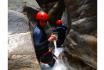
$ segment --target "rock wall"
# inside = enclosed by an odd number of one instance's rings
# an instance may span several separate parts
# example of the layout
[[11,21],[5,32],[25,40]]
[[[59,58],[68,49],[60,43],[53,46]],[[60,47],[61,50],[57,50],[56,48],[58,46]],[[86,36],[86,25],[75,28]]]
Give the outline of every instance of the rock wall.
[[32,70],[34,69],[39,70],[39,65],[36,58],[33,44],[32,42],[31,33],[29,30],[28,20],[26,16],[19,12],[11,10],[9,10],[8,13],[8,57],[9,61],[8,62],[9,70]]
[[39,6],[36,1],[37,0],[8,0],[8,8],[11,10],[13,10],[21,12],[23,8],[24,5],[26,4],[26,5],[31,7],[35,9],[39,8]]
[[[25,16],[21,13],[11,10],[9,10],[8,13],[8,37],[9,49],[9,53],[13,52],[11,53],[15,54],[18,53],[18,54],[24,51],[23,55],[24,54],[26,54],[24,53],[28,51],[29,52],[28,50],[32,50],[33,51],[32,47],[33,49],[33,47],[31,39],[32,41],[31,36],[31,35],[29,31],[28,20],[26,17],[27,16]],[[27,47],[27,51],[26,49]],[[19,52],[16,52],[17,51]]]
[[68,34],[64,43],[65,49],[65,57],[66,55],[68,62],[69,60],[70,67],[74,68],[72,69],[75,70],[96,70],[97,68],[97,1],[95,0],[65,0],[66,5],[68,9],[67,9],[69,14],[70,14],[72,22],[71,28],[70,32],[67,32],[70,34]]

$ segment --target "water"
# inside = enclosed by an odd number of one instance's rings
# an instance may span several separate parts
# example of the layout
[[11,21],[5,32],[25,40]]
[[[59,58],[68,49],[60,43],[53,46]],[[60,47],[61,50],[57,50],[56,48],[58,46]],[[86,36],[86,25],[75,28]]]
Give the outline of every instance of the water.
[[60,53],[64,51],[64,49],[62,48],[57,48],[56,41],[57,40],[54,40],[54,44],[55,48],[54,55],[57,57],[59,57]]
[[45,64],[41,63],[41,69],[44,70],[68,70],[67,66],[66,65],[63,60],[59,58],[60,53],[64,51],[64,49],[62,48],[57,48],[56,41],[55,39],[54,42],[55,49],[54,50],[54,55],[58,58],[56,59],[55,57],[56,61],[56,62],[52,68],[47,65],[49,64]]
[[60,59],[56,59],[56,62],[54,66],[51,70],[68,70],[64,62],[62,62],[64,61]]

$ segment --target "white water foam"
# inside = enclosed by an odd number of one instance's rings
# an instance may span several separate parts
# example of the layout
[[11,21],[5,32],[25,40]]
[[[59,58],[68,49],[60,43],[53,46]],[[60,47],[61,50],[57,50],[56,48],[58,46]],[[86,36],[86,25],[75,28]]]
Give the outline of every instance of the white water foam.
[[[62,59],[56,59],[56,62],[53,68],[51,69],[54,70],[68,70]],[[58,58],[60,54],[61,53],[65,50],[62,48],[57,48],[56,41],[57,40],[54,40],[54,44],[55,48],[54,55]]]
[[64,60],[57,59],[55,64],[54,67],[50,70],[68,70],[66,66],[63,61]]
[[47,64],[41,63],[41,70],[68,70],[68,69],[64,62],[62,61],[64,60],[56,59],[56,62],[52,68]]
[[58,58],[60,54],[64,49],[62,48],[57,48],[56,41],[54,41],[55,50],[54,53],[56,57],[57,57],[56,62],[52,68],[48,66],[50,65],[41,63],[41,69],[44,70],[68,70],[67,66],[65,64],[62,59],[60,59]]
[[54,42],[54,47],[55,45],[54,55],[57,57],[59,57],[60,53],[64,51],[64,49],[62,48],[57,48],[56,41],[55,39]]

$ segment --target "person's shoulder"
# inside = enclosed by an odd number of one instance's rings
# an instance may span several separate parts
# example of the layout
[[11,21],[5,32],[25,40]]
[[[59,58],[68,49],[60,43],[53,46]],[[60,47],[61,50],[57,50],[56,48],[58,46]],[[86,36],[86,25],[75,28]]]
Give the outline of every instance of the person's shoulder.
[[33,33],[40,33],[40,30],[38,26],[35,26],[33,31],[35,32]]
[[68,28],[64,25],[60,25],[62,26],[58,26],[57,28]]
[[65,25],[61,25],[61,27],[67,27]]
[[62,27],[67,29],[67,26],[63,25],[62,26]]
[[65,30],[68,28],[64,25],[62,25],[58,28]]

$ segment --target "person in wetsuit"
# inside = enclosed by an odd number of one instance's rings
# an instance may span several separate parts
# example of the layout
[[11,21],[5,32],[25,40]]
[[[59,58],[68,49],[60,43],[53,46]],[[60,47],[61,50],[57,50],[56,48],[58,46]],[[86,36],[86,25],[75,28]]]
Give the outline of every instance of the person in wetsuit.
[[66,33],[67,27],[64,25],[62,25],[62,20],[57,20],[55,25],[55,29],[53,29],[53,32],[56,32],[58,37],[57,42],[56,43],[58,48],[60,48],[64,42],[64,41],[66,37]]
[[44,27],[45,29],[45,23],[47,22],[48,18],[48,17],[47,13],[46,13],[42,11],[41,11],[37,13],[36,18],[38,21],[34,28],[33,29],[33,36],[34,46],[36,54],[36,56],[39,62],[45,63],[52,67],[54,65],[55,61],[54,57],[51,51],[49,51],[49,42],[55,40],[55,36],[53,35],[52,35],[48,38],[47,34],[46,33]]

